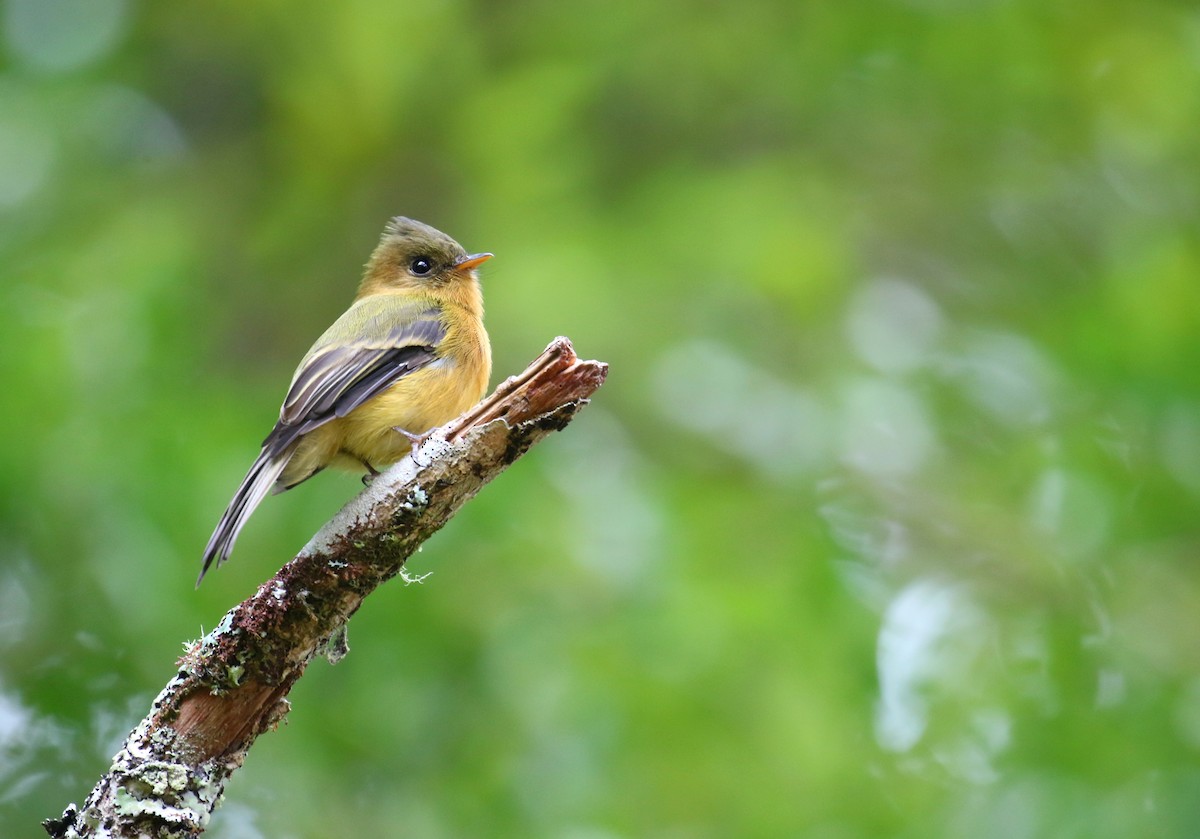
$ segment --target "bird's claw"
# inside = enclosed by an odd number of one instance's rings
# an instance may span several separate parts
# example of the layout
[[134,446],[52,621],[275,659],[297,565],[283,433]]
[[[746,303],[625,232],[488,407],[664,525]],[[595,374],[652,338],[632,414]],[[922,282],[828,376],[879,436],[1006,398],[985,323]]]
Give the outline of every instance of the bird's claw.
[[392,429],[404,437],[409,441],[411,448],[411,456],[414,462],[420,465],[417,459],[417,454],[420,447],[430,435],[430,431],[420,434],[414,434],[401,427],[397,426]]
[[381,473],[377,470],[367,461],[363,460],[362,463],[364,467],[368,470],[367,473],[362,476],[362,482],[364,486],[370,486],[371,484]]

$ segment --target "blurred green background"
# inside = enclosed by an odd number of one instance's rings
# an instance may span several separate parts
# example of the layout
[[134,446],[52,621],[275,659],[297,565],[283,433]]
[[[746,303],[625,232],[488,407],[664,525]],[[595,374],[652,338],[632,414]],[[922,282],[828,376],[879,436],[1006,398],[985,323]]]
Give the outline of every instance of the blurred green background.
[[211,837],[554,837],[558,839],[1181,837],[1200,834],[1200,343],[1200,14],[1193,3],[922,0],[844,4],[814,2],[496,3],[450,0],[156,4],[121,0],[0,0],[0,834],[39,836],[36,822],[83,798],[172,671],[177,654],[293,554],[359,487],[356,476],[325,474],[259,509],[230,564],[193,590],[202,545],[273,420],[295,362],[350,300],[362,265],[389,215],[414,215],[497,257],[482,270],[499,382],[562,333],[612,370],[591,408],[490,486],[411,562],[426,583],[380,589],[350,625],[351,655],[335,668],[319,659],[293,692],[288,725],[260,740],[212,821]]

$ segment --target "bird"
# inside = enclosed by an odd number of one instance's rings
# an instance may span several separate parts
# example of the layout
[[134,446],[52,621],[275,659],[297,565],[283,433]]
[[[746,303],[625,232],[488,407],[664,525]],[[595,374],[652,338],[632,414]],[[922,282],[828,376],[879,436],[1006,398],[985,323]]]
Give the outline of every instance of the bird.
[[218,567],[228,559],[241,529],[269,491],[277,493],[291,489],[329,466],[366,471],[364,482],[413,451],[427,433],[475,405],[485,394],[491,371],[491,346],[483,321],[483,298],[477,270],[493,253],[469,253],[447,234],[414,219],[398,216],[389,220],[366,265],[358,291],[349,309],[325,331],[299,363],[281,407],[278,420],[216,526],[204,551],[197,587],[214,562]]

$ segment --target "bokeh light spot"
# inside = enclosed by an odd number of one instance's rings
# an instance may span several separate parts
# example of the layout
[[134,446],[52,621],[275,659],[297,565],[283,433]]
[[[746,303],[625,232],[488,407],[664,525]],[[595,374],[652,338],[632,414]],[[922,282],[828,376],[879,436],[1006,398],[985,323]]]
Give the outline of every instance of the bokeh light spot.
[[924,361],[939,336],[942,320],[939,307],[923,290],[906,281],[890,278],[880,278],[862,288],[851,303],[846,325],[851,343],[858,355],[877,370],[884,373],[899,373],[913,369]]
[[867,379],[852,383],[844,392],[841,428],[841,456],[845,462],[866,473],[881,476],[909,475],[920,469],[932,452],[935,444],[935,436],[930,419],[921,401],[911,390],[887,381]]
[[40,0],[8,0],[4,7],[3,32],[12,52],[31,66],[48,71],[66,71],[81,67],[104,56],[114,48],[125,30],[127,20],[125,0],[55,0],[51,3]]

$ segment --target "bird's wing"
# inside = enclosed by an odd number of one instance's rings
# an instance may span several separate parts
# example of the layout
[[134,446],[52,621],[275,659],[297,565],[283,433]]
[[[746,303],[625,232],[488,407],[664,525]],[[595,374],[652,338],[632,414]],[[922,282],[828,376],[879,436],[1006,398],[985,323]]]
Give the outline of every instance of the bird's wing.
[[[437,359],[435,348],[446,335],[439,308],[427,301],[409,301],[380,296],[357,301],[317,342],[299,366],[281,410],[279,422],[265,440],[261,452],[235,494],[205,548],[200,580],[213,562],[225,562],[244,523],[285,469],[300,436],[332,419],[345,415],[401,378]],[[348,343],[343,336],[354,336]]]
[[[404,301],[391,296],[380,295],[359,300],[320,338],[299,366],[281,408],[279,422],[264,442],[264,448],[278,454],[288,448],[298,437],[335,418],[344,416],[406,375],[437,360],[436,347],[447,333],[439,307],[425,300]],[[352,341],[345,341],[347,334],[356,336]]]

